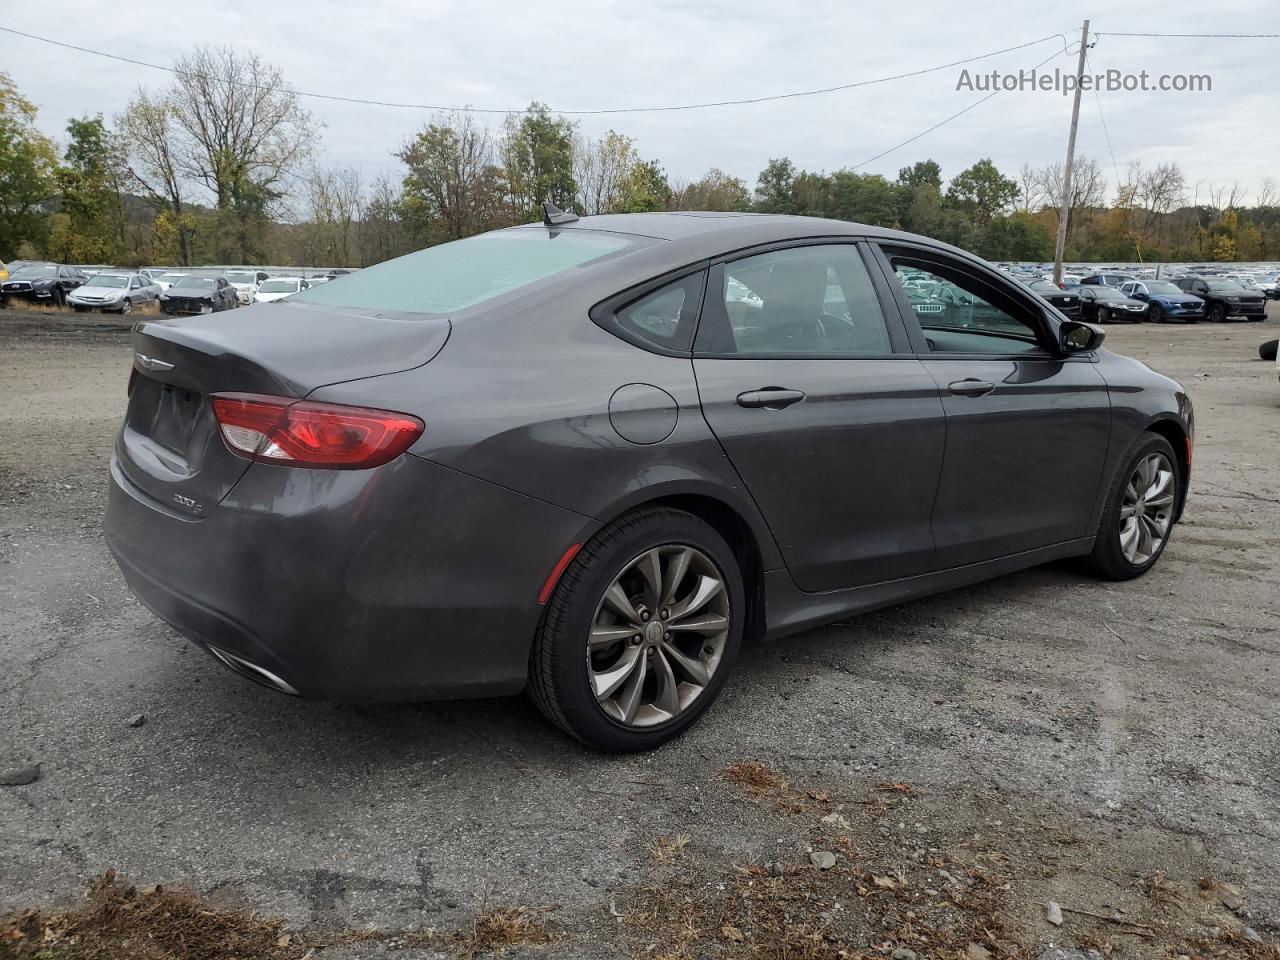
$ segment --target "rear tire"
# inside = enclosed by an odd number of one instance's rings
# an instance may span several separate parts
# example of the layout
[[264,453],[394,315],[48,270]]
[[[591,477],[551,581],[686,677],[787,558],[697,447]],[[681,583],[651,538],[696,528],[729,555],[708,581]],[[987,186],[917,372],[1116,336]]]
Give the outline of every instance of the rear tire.
[[[585,744],[603,751],[628,752],[652,749],[682,733],[716,700],[736,661],[745,621],[745,594],[741,573],[731,548],[713,527],[689,513],[665,507],[648,507],[629,514],[602,529],[583,546],[566,569],[549,600],[531,650],[529,695],[548,720]],[[651,556],[658,565],[662,588],[650,594],[644,563]],[[631,661],[637,664],[613,693],[605,680]],[[706,586],[703,581],[717,579],[722,587],[701,604],[690,603]],[[621,595],[636,616],[620,616],[607,596]],[[675,562],[689,551],[683,566]],[[593,634],[604,642],[591,643]],[[690,605],[688,614],[677,612]]]
[[[1173,449],[1165,437],[1145,431],[1132,444],[1108,490],[1093,549],[1089,557],[1091,571],[1107,580],[1128,580],[1143,575],[1158,561],[1172,533],[1174,519],[1180,500],[1183,481]],[[1164,488],[1160,488],[1158,478],[1146,479],[1141,472],[1151,462],[1162,462],[1170,475]],[[1152,535],[1163,523],[1163,531],[1157,543]],[[1134,510],[1135,499],[1141,506]]]
[[1259,347],[1258,351],[1260,359],[1267,361],[1277,361],[1277,351],[1280,344],[1280,340],[1271,340],[1263,342]]

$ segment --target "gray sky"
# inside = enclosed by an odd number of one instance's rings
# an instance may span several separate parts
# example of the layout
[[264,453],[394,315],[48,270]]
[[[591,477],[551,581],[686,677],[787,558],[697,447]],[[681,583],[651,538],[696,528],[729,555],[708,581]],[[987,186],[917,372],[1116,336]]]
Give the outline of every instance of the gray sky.
[[[536,99],[563,110],[670,104],[766,95],[845,83],[932,66],[1058,33],[1077,40],[1082,17],[1093,14],[1094,31],[1279,33],[1280,10],[1271,0],[1171,0],[1160,5],[1111,0],[1102,11],[1037,3],[1029,13],[986,0],[895,2],[736,0],[529,3],[501,0],[341,3],[324,0],[169,2],[162,0],[49,0],[8,6],[0,24],[152,62],[166,63],[192,43],[204,41],[253,49],[278,66],[295,89],[397,101],[519,108]],[[1210,73],[1211,93],[1103,92],[1099,96],[1119,168],[1134,160],[1181,163],[1190,187],[1239,182],[1251,191],[1279,167],[1280,40],[1140,39],[1102,36],[1089,55],[1094,72]],[[581,131],[594,137],[611,128],[634,137],[643,156],[660,160],[672,178],[693,179],[715,165],[753,184],[768,158],[787,155],[801,168],[830,171],[859,163],[979,99],[984,94],[956,90],[960,67],[855,90],[771,103],[663,113],[579,118]],[[861,170],[894,176],[901,165],[932,156],[948,178],[984,155],[1010,176],[1026,161],[1037,166],[1063,158],[1071,99],[1057,92],[1003,92],[965,115]],[[157,89],[169,82],[165,74],[0,34],[0,65],[39,108],[41,128],[60,138],[68,116],[118,113],[139,83]],[[368,176],[399,167],[390,153],[431,115],[423,111],[303,101],[324,125],[324,162],[358,167]],[[1094,93],[1084,93],[1078,150],[1101,161],[1111,186],[1116,181]],[[1028,68],[1063,46],[1057,39],[968,66],[972,72]],[[1062,55],[1042,69],[1074,70],[1074,57]]]

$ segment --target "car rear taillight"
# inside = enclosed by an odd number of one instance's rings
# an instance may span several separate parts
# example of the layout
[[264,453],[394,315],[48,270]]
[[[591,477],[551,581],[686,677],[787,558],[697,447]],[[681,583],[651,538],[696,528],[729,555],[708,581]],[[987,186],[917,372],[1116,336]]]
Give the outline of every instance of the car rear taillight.
[[236,455],[255,461],[302,467],[338,469],[361,469],[382,465],[401,455],[425,430],[423,422],[412,415],[372,409],[252,394],[230,393],[210,396],[225,444]]

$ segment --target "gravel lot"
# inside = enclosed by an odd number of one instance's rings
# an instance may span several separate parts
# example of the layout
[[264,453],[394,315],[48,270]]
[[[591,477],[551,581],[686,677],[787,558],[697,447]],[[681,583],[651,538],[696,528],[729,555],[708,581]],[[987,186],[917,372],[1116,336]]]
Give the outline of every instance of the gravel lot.
[[[1108,344],[1182,380],[1196,403],[1198,433],[1191,501],[1162,561],[1148,577],[1122,585],[1094,581],[1067,565],[1046,567],[748,649],[721,703],[684,738],[650,755],[622,758],[591,755],[547,726],[524,699],[369,707],[295,701],[240,680],[188,645],[131,599],[99,536],[109,445],[123,411],[130,356],[126,326],[114,320],[0,312],[0,771],[38,762],[41,776],[32,785],[0,787],[0,911],[69,901],[92,876],[112,866],[141,883],[188,883],[217,903],[283,916],[295,930],[459,926],[485,904],[549,905],[570,938],[544,950],[568,956],[646,954],[625,909],[655,877],[654,838],[687,834],[690,874],[714,882],[741,863],[805,863],[822,834],[812,813],[843,809],[851,822],[841,858],[912,856],[985,838],[1025,866],[1006,891],[1026,943],[1069,942],[1112,934],[1121,955],[1142,943],[1073,913],[1061,929],[1036,921],[1045,896],[1104,912],[1127,898],[1125,874],[1161,873],[1190,892],[1204,875],[1235,883],[1247,903],[1237,913],[1269,938],[1280,928],[1280,603],[1280,382],[1256,346],[1277,334],[1277,303],[1267,324],[1109,327]],[[793,806],[726,781],[718,771],[746,760],[768,765],[801,790]],[[897,805],[874,800],[880,781],[913,785]],[[324,957],[384,952],[386,943],[321,951]]]

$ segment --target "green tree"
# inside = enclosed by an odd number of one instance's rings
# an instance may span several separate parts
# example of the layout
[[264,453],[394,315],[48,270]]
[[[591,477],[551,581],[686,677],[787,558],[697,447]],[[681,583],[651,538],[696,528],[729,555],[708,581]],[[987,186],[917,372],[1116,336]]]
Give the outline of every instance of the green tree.
[[517,222],[530,222],[541,218],[541,203],[548,200],[562,207],[572,206],[577,192],[574,174],[574,124],[562,117],[553,116],[546,105],[535,102],[522,114],[506,116],[501,149],[505,182],[511,214]]
[[796,174],[795,168],[789,158],[770,159],[765,169],[758,176],[755,194],[755,208],[758,212],[769,213],[791,214],[797,212],[793,191]]
[[100,116],[92,118],[70,119],[67,128],[69,142],[57,175],[60,189],[61,212],[66,215],[71,242],[68,248],[57,251],[59,259],[92,263],[113,262],[121,258],[124,252],[124,230],[126,219],[121,187],[122,163],[118,146]]
[[985,226],[996,216],[1010,207],[1019,195],[1020,189],[1017,182],[1001,174],[990,159],[983,158],[959,174],[949,184],[946,194],[947,200],[967,213],[976,225]]
[[401,203],[405,216],[425,235],[438,241],[459,239],[490,229],[499,216],[500,177],[489,132],[467,113],[438,116],[396,154],[409,170],[403,180]]
[[0,256],[8,258],[26,241],[38,245],[43,242],[47,234],[47,219],[43,206],[57,191],[56,171],[57,161],[53,143],[35,128],[37,111],[34,105],[20,94],[7,74],[0,72]]
[[899,172],[897,182],[902,186],[913,189],[921,187],[931,187],[940,193],[942,189],[942,179],[940,165],[931,159],[923,161],[918,161],[910,166],[901,168]]
[[891,227],[897,225],[903,194],[903,188],[891,183],[883,176],[876,174],[860,174],[850,170],[841,170],[832,175],[832,197],[830,217],[872,225]]
[[672,198],[672,192],[664,171],[657,161],[638,161],[634,163],[623,185],[623,192],[621,212],[629,213],[662,211],[667,208]]

